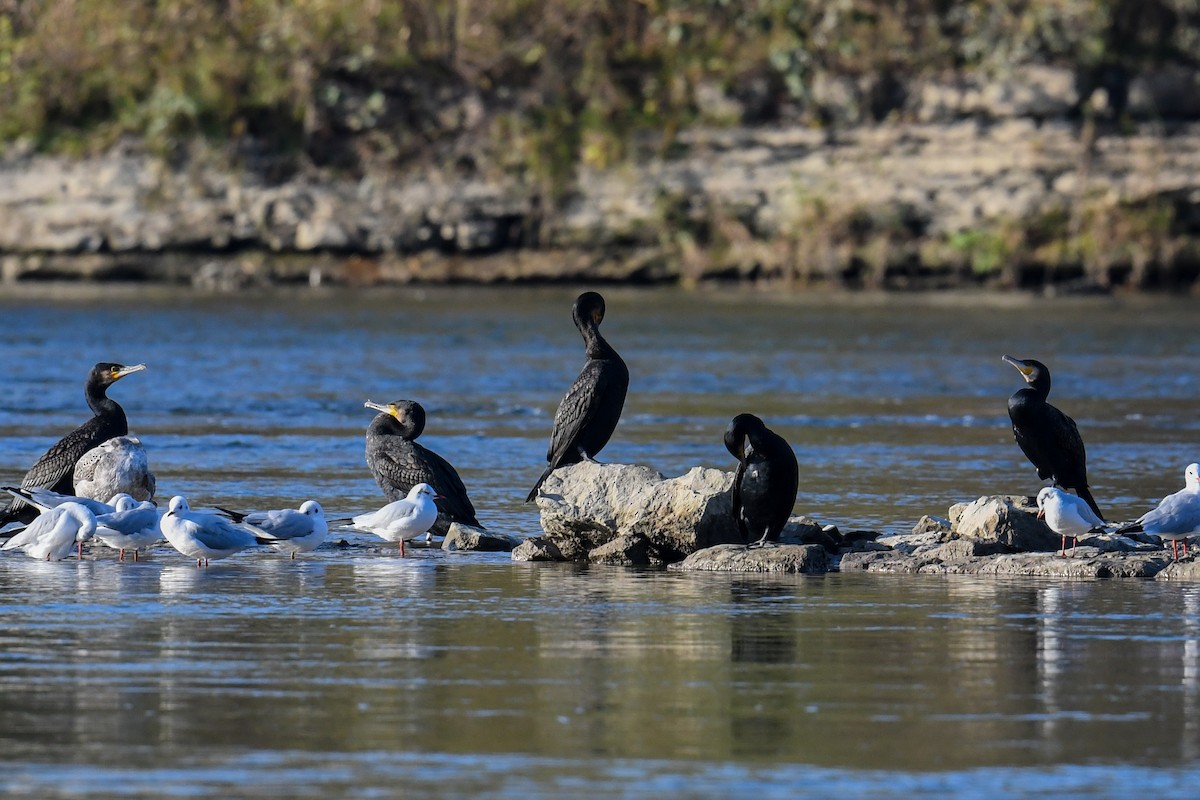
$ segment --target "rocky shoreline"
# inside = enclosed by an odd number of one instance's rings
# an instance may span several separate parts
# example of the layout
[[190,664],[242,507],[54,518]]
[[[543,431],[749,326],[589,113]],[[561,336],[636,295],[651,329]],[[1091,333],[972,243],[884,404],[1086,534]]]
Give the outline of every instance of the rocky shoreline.
[[1072,114],[1076,100],[1069,73],[1038,67],[990,88],[927,85],[905,121],[820,130],[803,127],[698,128],[683,132],[673,152],[602,171],[581,168],[568,194],[553,202],[523,180],[481,167],[377,170],[359,177],[309,167],[281,176],[195,146],[170,163],[129,142],[102,155],[80,158],[43,155],[12,145],[0,158],[0,283],[54,279],[164,282],[220,291],[279,284],[424,284],[612,281],[687,284],[713,280],[771,281],[891,289],[1041,285],[1194,287],[1200,274],[1200,252],[1191,242],[1200,232],[1200,123],[1138,120],[1099,136]]
[[886,535],[875,531],[843,531],[804,517],[791,518],[777,545],[746,549],[729,513],[733,473],[697,467],[680,477],[667,478],[644,466],[579,463],[554,471],[537,499],[544,534],[519,543],[511,553],[514,561],[579,561],[630,566],[665,566],[671,570],[819,574],[835,571],[900,574],[987,575],[1074,578],[1136,577],[1163,580],[1200,580],[1200,561],[1190,555],[1176,562],[1156,535],[1093,533],[1081,537],[1073,555],[1059,556],[1060,539],[1037,515],[1033,498],[1014,496],[986,496],[950,507],[946,518],[924,516],[910,532]]

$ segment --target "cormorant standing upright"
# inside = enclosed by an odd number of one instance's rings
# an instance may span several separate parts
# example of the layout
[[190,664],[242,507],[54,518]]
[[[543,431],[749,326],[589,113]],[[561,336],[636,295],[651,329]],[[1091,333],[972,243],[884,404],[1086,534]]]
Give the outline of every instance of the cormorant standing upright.
[[794,452],[786,440],[768,428],[760,418],[752,414],[744,413],[734,417],[725,431],[724,442],[727,449],[739,462],[732,486],[732,513],[744,542],[756,545],[777,541],[792,511],[798,489],[798,463]]
[[527,497],[526,502],[532,501],[548,476],[558,467],[592,459],[607,444],[620,418],[628,388],[629,376],[627,365],[598,331],[605,314],[605,302],[599,293],[589,291],[580,295],[573,304],[572,317],[584,340],[587,359],[579,375],[558,406],[551,439],[546,458],[548,465]]
[[483,528],[476,518],[476,512],[459,475],[453,466],[443,458],[415,441],[423,432],[426,422],[425,410],[419,403],[409,400],[397,400],[386,405],[378,404],[368,400],[363,406],[379,411],[368,427],[366,435],[366,460],[378,485],[390,502],[406,498],[411,489],[417,484],[428,483],[436,490],[439,516],[432,530],[443,536],[452,522]]
[[[103,362],[95,365],[89,373],[85,385],[85,396],[94,416],[52,446],[29,470],[21,481],[21,488],[47,488],[62,494],[74,495],[74,471],[77,462],[84,454],[111,438],[128,435],[127,417],[121,406],[106,395],[107,388],[125,376],[146,369],[144,364],[129,366]],[[38,515],[37,509],[16,499],[0,516],[0,525],[16,520],[29,521]]]
[[1104,518],[1088,487],[1085,447],[1074,420],[1046,401],[1052,384],[1049,368],[1037,360],[1020,360],[1004,354],[1003,360],[1018,370],[1028,385],[1014,393],[1008,400],[1008,410],[1016,441],[1024,454],[1035,467],[1041,480],[1052,479],[1055,484],[1075,491],[1103,522]]

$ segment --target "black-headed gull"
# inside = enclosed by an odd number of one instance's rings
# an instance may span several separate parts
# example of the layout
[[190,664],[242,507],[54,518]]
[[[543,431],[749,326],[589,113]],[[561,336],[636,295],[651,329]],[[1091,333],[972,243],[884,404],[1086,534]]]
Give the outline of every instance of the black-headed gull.
[[1177,547],[1179,540],[1183,541],[1184,555],[1187,556],[1187,538],[1191,535],[1200,534],[1200,464],[1192,463],[1185,468],[1185,487],[1161,500],[1157,507],[1143,515],[1135,522],[1118,529],[1118,533],[1139,532],[1151,533],[1171,542],[1174,558],[1179,559]]
[[309,500],[300,505],[299,509],[285,509],[243,513],[220,508],[237,522],[243,522],[264,534],[258,540],[281,552],[289,552],[294,559],[296,553],[315,550],[327,538],[328,526],[322,506],[316,500]]
[[96,516],[97,526],[95,537],[109,547],[119,551],[119,560],[124,560],[126,550],[132,550],[134,562],[138,560],[138,550],[151,545],[162,537],[159,528],[159,515],[157,507],[150,501],[139,501],[125,493],[120,493],[111,498],[110,504],[115,508],[112,512]]
[[374,534],[390,542],[400,542],[400,554],[404,556],[404,542],[415,538],[427,532],[437,519],[436,493],[429,484],[420,483],[412,487],[406,498],[392,502],[375,511],[352,517],[352,528]]
[[74,489],[77,495],[98,499],[105,499],[124,492],[140,502],[153,499],[156,487],[156,479],[149,467],[145,449],[138,438],[126,435],[111,438],[84,454],[76,463],[74,475]]
[[1102,528],[1105,524],[1084,499],[1068,493],[1056,487],[1043,487],[1037,497],[1038,517],[1043,518],[1051,529],[1062,536],[1061,555],[1066,555],[1065,544],[1068,536],[1073,538],[1072,557],[1080,536],[1096,528]]
[[251,531],[218,514],[192,511],[184,497],[175,495],[170,501],[168,511],[160,520],[160,528],[163,535],[172,546],[181,553],[197,560],[197,567],[206,566],[209,561],[227,557],[259,543],[258,537]]
[[31,557],[50,561],[63,559],[75,550],[80,558],[82,543],[93,536],[97,528],[95,515],[85,507],[77,503],[64,503],[41,513],[23,530],[10,538],[0,549],[5,550],[20,549]]

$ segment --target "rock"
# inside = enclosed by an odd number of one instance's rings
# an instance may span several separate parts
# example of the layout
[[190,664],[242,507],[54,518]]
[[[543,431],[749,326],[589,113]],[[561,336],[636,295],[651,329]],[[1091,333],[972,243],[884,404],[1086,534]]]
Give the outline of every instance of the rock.
[[930,533],[949,533],[952,527],[952,522],[948,519],[924,514],[911,531],[915,535]]
[[951,506],[950,516],[953,521],[952,532],[960,538],[996,543],[997,551],[1039,551],[1056,550],[1060,547],[1061,537],[1053,532],[1044,522],[1036,517],[1036,506],[1029,498],[1006,496],[981,497],[970,504]]
[[512,560],[520,562],[551,561],[563,561],[567,560],[555,544],[542,537],[533,537],[525,540],[512,550]]
[[643,536],[636,534],[624,534],[589,552],[587,557],[589,562],[627,566],[640,566],[664,563],[663,559],[656,554],[650,541]]
[[1076,557],[1062,557],[1054,553],[1024,553],[993,555],[972,555],[970,550],[983,544],[976,540],[955,540],[935,550],[916,555],[906,555],[896,551],[852,553],[843,556],[839,565],[840,571],[859,571],[885,573],[1000,575],[1035,577],[1098,578],[1123,577],[1154,577],[1168,565],[1165,556],[1140,552],[1103,554],[1095,548],[1080,548]]
[[567,560],[584,560],[594,551],[622,536],[635,535],[643,537],[659,558],[666,562],[676,561],[693,552],[721,543],[742,543],[729,509],[732,473],[698,467],[677,478],[667,479],[649,467],[585,462],[554,470],[537,499],[546,539],[554,543]]
[[[1189,558],[1177,561],[1170,561],[1164,569],[1155,576],[1157,580],[1169,580],[1200,581],[1200,561]],[[1171,558],[1168,554],[1164,558]]]
[[507,534],[498,533],[465,525],[455,522],[450,524],[447,532],[444,536],[441,547],[444,551],[451,552],[475,551],[486,552],[511,552],[522,542],[521,538]]
[[890,551],[868,551],[848,553],[842,556],[838,565],[838,569],[843,572],[861,571],[879,573],[915,573],[923,564],[927,563],[927,559],[910,556],[894,550]]
[[915,534],[900,534],[878,537],[876,543],[896,550],[904,554],[912,554],[921,550],[928,550],[940,545],[948,533],[948,529],[946,533],[934,532]]
[[695,552],[681,562],[670,565],[669,569],[685,571],[703,571],[799,573],[820,574],[828,572],[829,564],[824,547],[817,545],[773,545],[749,549],[741,544],[722,544]]

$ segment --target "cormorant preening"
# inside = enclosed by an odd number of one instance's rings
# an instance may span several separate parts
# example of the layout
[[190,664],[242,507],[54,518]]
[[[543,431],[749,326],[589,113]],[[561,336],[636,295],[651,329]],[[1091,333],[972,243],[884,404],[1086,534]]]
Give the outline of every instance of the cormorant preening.
[[605,302],[599,293],[589,291],[580,295],[573,304],[572,317],[584,340],[587,359],[581,372],[558,406],[551,440],[546,457],[548,465],[527,497],[526,502],[533,501],[546,478],[558,467],[592,459],[607,444],[620,418],[628,388],[629,376],[627,365],[598,331],[605,314]]
[[1037,360],[1020,360],[1004,354],[1003,360],[1018,369],[1028,386],[1017,391],[1008,400],[1008,410],[1016,441],[1025,455],[1035,467],[1041,480],[1051,478],[1055,484],[1075,491],[1090,507],[1103,522],[1104,518],[1088,488],[1085,447],[1074,420],[1046,401],[1051,387],[1051,376],[1047,367]]
[[432,530],[439,535],[444,535],[452,522],[483,528],[476,518],[476,512],[459,475],[453,466],[443,458],[415,441],[425,429],[426,417],[423,407],[415,401],[399,400],[383,405],[367,400],[363,406],[379,411],[368,427],[366,435],[366,460],[377,483],[390,502],[405,499],[414,486],[425,482],[436,488],[439,517]]
[[[46,488],[62,494],[74,494],[74,472],[76,464],[83,455],[107,440],[128,434],[127,418],[121,406],[106,395],[107,388],[122,377],[146,369],[144,364],[128,366],[112,363],[98,363],[91,369],[85,384],[85,396],[94,416],[51,447],[29,470],[21,482],[21,487]],[[0,524],[17,519],[28,521],[37,516],[37,510],[17,499],[0,516]]]
[[732,487],[732,513],[744,542],[757,545],[777,541],[792,511],[798,488],[798,463],[794,452],[788,442],[765,426],[762,420],[753,414],[743,413],[733,418],[724,434],[725,447],[739,462]]

